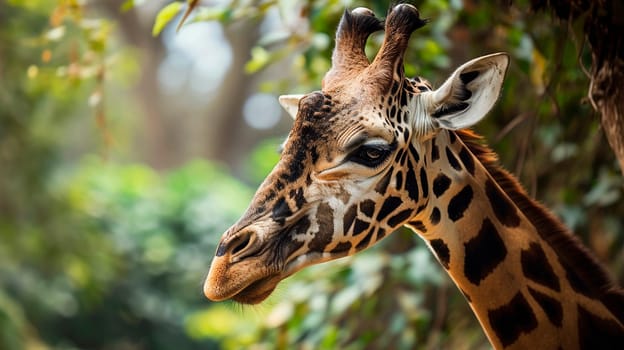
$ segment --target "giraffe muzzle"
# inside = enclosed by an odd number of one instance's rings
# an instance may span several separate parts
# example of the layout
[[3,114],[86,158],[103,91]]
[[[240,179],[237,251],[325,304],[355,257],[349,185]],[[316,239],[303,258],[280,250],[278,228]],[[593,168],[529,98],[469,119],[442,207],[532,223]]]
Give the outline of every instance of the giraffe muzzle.
[[[204,293],[207,298],[214,301],[220,301],[230,299],[243,304],[257,304],[267,298],[273,291],[280,281],[306,266],[328,258],[324,254],[317,252],[311,252],[307,254],[300,254],[305,244],[294,237],[305,233],[311,225],[306,215],[288,225],[280,226],[272,219],[257,222],[238,231],[227,231],[218,246],[207,277],[204,284]],[[273,239],[265,239],[266,235],[272,235]]]
[[220,301],[230,299],[247,304],[256,304],[267,298],[281,279],[280,272],[266,267],[266,254],[254,245],[256,234],[248,233],[247,234],[236,237],[220,245],[214,258],[204,284],[203,290],[206,297],[213,301]]
[[270,224],[261,221],[250,225],[243,225],[243,229],[237,224],[229,231],[225,233],[218,246],[203,288],[204,293],[207,298],[214,301],[220,301],[229,299],[246,304],[256,304],[267,298],[284,277],[282,271],[283,264],[278,262],[274,256],[276,249],[275,244],[262,238],[266,236],[266,231],[272,231],[276,229],[274,221],[269,219]]

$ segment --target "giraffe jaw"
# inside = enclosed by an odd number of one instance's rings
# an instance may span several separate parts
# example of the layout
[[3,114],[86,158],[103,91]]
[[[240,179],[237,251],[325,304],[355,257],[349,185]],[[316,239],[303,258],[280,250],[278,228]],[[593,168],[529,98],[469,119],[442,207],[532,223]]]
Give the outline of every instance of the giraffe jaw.
[[290,276],[307,266],[320,263],[332,259],[327,255],[314,252],[301,255],[287,263],[281,272],[261,278],[257,280],[253,281],[237,293],[228,298],[242,304],[259,304],[270,296],[280,282]]
[[209,274],[204,284],[204,293],[207,298],[213,301],[220,301],[230,299],[242,304],[256,304],[260,303],[270,296],[280,282],[298,270],[286,271],[262,274],[253,274],[254,269],[248,266],[243,266],[240,268],[233,266],[227,272],[220,274],[212,272],[221,270],[215,267],[215,261],[213,261]]
[[[256,304],[260,303],[270,296],[280,282],[305,267],[342,257],[347,254],[336,254],[309,252],[287,261],[282,270],[271,272],[262,263],[262,257],[256,257],[253,261],[247,260],[239,262],[233,265],[229,264],[223,258],[214,258],[210,270],[204,284],[204,293],[207,298],[213,301],[221,301],[230,299],[242,304]],[[262,273],[253,273],[256,271],[265,271]]]
[[251,305],[260,303],[270,296],[275,289],[277,285],[282,279],[278,274],[273,276],[268,276],[257,281],[253,282],[233,296],[230,299],[242,304],[249,304]]

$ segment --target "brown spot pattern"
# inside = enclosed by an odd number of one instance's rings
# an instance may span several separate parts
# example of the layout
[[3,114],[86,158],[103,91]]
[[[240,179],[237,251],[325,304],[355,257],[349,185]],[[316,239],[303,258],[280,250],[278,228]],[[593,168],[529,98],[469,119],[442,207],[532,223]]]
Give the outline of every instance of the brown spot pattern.
[[471,283],[478,285],[484,279],[504,260],[507,255],[507,250],[497,230],[490,220],[486,218],[483,223],[478,235],[473,238],[464,244],[465,250],[464,274]]
[[529,279],[535,282],[550,288],[556,291],[560,291],[560,285],[559,280],[555,273],[546,256],[544,251],[538,243],[532,242],[528,249],[522,250],[521,255],[521,264],[524,275]]
[[449,268],[450,256],[450,252],[448,247],[446,243],[441,239],[434,239],[430,241],[431,247],[435,252],[440,262],[447,271]]
[[488,312],[488,317],[491,327],[503,346],[506,347],[516,342],[519,337],[524,333],[528,333],[535,329],[538,325],[536,317],[533,311],[524,296],[519,291],[507,304]]
[[499,221],[504,225],[508,227],[517,227],[520,223],[520,217],[519,217],[515,206],[498,188],[491,179],[488,179],[485,184],[486,194],[490,202],[493,211]]
[[319,205],[317,212],[317,218],[319,227],[319,231],[314,234],[314,238],[310,241],[308,247],[311,251],[322,252],[324,251],[326,246],[332,241],[334,232],[333,225],[333,211],[331,207],[326,203],[324,202]]

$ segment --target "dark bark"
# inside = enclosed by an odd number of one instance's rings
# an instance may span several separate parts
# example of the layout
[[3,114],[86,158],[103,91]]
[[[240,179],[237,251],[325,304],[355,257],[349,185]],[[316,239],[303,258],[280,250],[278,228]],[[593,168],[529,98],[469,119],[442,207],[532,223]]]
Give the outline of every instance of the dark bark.
[[555,16],[564,21],[583,20],[585,36],[590,46],[592,55],[591,80],[588,95],[594,109],[601,114],[601,123],[608,141],[619,163],[622,173],[624,173],[624,86],[622,82],[624,78],[624,26],[624,3],[620,0],[553,0],[543,1],[533,0],[533,8],[539,10],[549,10]]
[[594,107],[601,113],[601,123],[608,141],[618,160],[622,172],[624,173],[624,84],[624,61],[620,58],[603,63],[600,67],[594,67],[592,70],[592,83],[590,89],[589,94],[594,103]]
[[619,162],[621,170],[624,174],[624,83],[624,38],[622,34],[624,30],[624,3],[620,0],[612,0],[610,1],[600,1],[592,2],[591,12],[586,22],[585,31],[592,49],[592,59],[591,82],[589,95],[595,109],[601,113],[601,122],[607,138]]
[[[255,88],[255,82],[256,76],[245,73],[245,65],[250,58],[250,52],[257,39],[259,23],[255,21],[242,21],[228,25],[225,29],[225,34],[232,48],[232,61],[211,105],[206,108],[206,117],[208,121],[204,126],[203,131],[206,139],[211,141],[203,145],[203,155],[208,158],[218,160],[233,165],[235,158],[246,151],[251,147],[248,141],[256,142],[259,136],[248,135],[251,139],[245,139],[240,136],[249,128],[242,117],[244,103],[251,90]],[[244,149],[239,149],[242,143]]]

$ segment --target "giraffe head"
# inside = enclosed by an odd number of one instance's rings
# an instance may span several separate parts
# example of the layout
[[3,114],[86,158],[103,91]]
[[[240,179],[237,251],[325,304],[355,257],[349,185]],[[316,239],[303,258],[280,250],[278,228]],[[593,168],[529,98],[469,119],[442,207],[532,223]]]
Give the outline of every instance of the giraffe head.
[[[411,33],[425,24],[415,7],[402,3],[392,8],[384,24],[368,9],[360,8],[344,13],[337,31],[331,69],[323,79],[322,91],[300,96],[282,96],[279,101],[296,120],[287,139],[279,162],[258,189],[249,207],[237,223],[223,234],[204,285],[204,293],[211,300],[233,299],[243,303],[257,303],[269,296],[279,282],[304,267],[352,254],[371,245],[405,223],[427,207],[429,192],[424,154],[428,143],[439,130],[465,128],[477,122],[489,111],[499,95],[508,61],[506,54],[494,54],[473,60],[459,67],[439,89],[433,91],[429,84],[419,78],[405,78],[402,61]],[[373,61],[369,62],[363,50],[369,34],[381,29],[385,30],[384,42]]]

